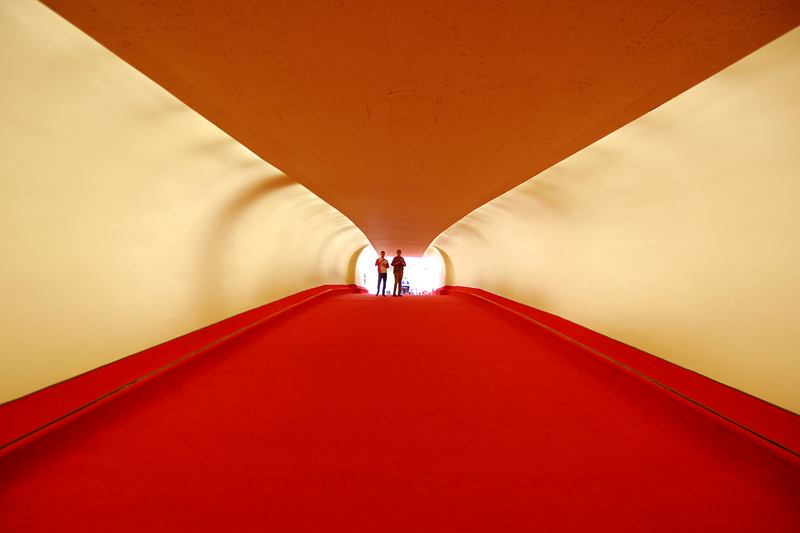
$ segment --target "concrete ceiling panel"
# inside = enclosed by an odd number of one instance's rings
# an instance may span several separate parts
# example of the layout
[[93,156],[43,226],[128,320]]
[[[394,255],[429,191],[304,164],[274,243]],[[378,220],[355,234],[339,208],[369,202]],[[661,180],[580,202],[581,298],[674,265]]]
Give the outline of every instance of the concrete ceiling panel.
[[253,151],[351,218],[378,249],[403,249],[407,255],[421,255],[436,236],[471,211],[681,93],[800,24],[800,4],[796,0],[622,1],[617,2],[513,0],[504,2],[418,1],[397,2],[282,0],[44,0],[46,4]]

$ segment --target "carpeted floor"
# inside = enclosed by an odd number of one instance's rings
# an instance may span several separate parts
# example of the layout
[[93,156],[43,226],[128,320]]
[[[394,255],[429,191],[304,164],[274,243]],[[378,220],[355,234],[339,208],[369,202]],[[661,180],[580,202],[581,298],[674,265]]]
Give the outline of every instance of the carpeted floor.
[[800,531],[800,471],[634,376],[504,312],[454,296],[387,298],[347,293],[324,300],[197,355],[110,398],[0,455],[0,528],[5,531],[645,531]]

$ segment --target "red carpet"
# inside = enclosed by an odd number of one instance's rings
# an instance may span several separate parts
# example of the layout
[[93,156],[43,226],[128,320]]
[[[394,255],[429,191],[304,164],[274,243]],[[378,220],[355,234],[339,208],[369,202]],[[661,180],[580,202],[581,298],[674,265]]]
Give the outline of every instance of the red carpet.
[[441,531],[445,530],[508,531],[800,531],[800,470],[644,381],[506,312],[454,296],[390,298],[345,293],[311,304],[190,358],[14,446],[0,455],[0,526],[5,531]]
[[[442,294],[450,294],[484,302],[493,307],[499,307],[552,331],[569,342],[615,362],[656,382],[714,413],[716,418],[722,417],[734,423],[725,425],[747,438],[753,439],[790,460],[797,461],[800,457],[800,417],[795,414],[649,354],[559,317],[476,288],[458,287],[448,287],[441,290]],[[783,453],[782,447],[790,453]]]
[[109,394],[167,365],[213,345],[245,329],[283,315],[311,301],[316,302],[335,294],[363,292],[354,285],[325,285],[300,292],[229,318],[209,326],[57,384],[9,403],[0,405],[0,447],[20,439],[46,425],[60,419]]

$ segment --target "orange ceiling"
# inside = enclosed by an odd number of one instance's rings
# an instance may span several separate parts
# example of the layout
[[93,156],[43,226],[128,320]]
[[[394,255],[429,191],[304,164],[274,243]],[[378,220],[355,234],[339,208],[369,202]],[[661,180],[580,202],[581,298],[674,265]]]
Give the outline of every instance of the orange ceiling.
[[218,0],[44,0],[46,4],[260,156],[340,210],[361,228],[376,248],[419,256],[438,234],[472,210],[677,95],[800,24],[800,3],[796,0],[669,0],[559,1],[521,0],[473,2],[450,0],[424,1]]

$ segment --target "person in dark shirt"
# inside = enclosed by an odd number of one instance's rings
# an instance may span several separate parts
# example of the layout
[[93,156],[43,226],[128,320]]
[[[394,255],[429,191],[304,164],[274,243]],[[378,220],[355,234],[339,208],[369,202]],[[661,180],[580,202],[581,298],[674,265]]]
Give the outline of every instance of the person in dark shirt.
[[402,297],[402,288],[401,284],[403,277],[404,268],[406,265],[404,258],[402,257],[401,250],[397,250],[397,256],[394,257],[391,263],[393,269],[394,279],[395,281],[393,289],[393,296]]

